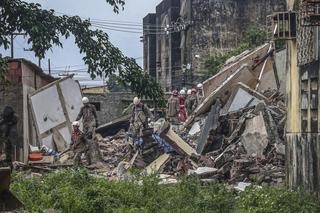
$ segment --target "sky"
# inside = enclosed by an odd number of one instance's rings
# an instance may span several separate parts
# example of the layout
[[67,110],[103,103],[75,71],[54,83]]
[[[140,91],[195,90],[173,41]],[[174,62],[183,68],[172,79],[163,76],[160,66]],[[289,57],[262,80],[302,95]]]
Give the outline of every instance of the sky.
[[[125,9],[118,14],[113,13],[112,8],[105,0],[25,0],[23,1],[37,3],[41,4],[43,9],[54,9],[57,13],[57,15],[63,14],[70,15],[77,15],[84,18],[97,19],[104,21],[127,22],[133,23],[135,25],[140,23],[142,28],[142,19],[149,13],[154,13],[157,4],[159,4],[162,0],[126,0]],[[83,65],[82,57],[72,37],[67,40],[63,40],[63,48],[55,47],[47,52],[46,57],[41,63],[41,66],[44,70],[48,70],[48,59],[50,57],[52,73],[60,73],[65,70],[81,70],[77,73],[76,77],[87,85],[93,85],[100,84],[101,80],[94,82],[90,81],[85,71],[86,66]],[[127,56],[132,57],[137,59],[138,64],[142,65],[143,50],[140,36],[142,36],[142,30],[140,34],[134,33],[120,32],[104,29],[103,31],[107,32],[110,38],[110,41],[117,47]],[[34,53],[29,51],[23,50],[30,48],[23,36],[17,36],[14,40],[14,58],[25,58],[37,64],[39,60],[34,57]],[[0,47],[0,53],[4,56],[10,56],[10,50],[5,50]],[[120,25],[124,31],[127,26]],[[137,26],[132,26],[132,28],[140,28]],[[138,31],[129,29],[129,31]]]

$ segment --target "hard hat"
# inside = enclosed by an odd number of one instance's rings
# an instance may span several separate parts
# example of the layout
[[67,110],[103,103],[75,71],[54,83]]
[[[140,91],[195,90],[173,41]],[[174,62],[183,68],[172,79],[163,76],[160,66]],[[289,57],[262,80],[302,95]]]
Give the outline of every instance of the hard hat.
[[134,105],[138,105],[140,103],[140,99],[138,97],[134,97],[133,101]]
[[192,91],[193,90],[189,89],[187,91],[187,95],[191,95]]
[[87,97],[83,97],[82,100],[83,104],[85,104],[89,103],[89,99]]
[[180,95],[185,95],[186,93],[186,92],[183,88],[180,92]]
[[198,89],[202,89],[203,85],[204,84],[199,83],[197,86]]
[[193,88],[192,88],[191,92],[193,93],[197,93],[197,89]]
[[178,91],[177,90],[173,90],[172,95],[174,96],[178,96]]
[[72,124],[72,126],[76,126],[79,127],[80,125],[81,124],[77,121],[74,121]]

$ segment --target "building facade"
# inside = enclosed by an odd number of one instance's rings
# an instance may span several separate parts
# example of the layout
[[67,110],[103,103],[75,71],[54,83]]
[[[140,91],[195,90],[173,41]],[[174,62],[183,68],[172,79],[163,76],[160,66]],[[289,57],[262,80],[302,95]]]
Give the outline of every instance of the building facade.
[[[259,1],[253,0],[181,0],[177,1],[173,0],[164,0],[156,7],[156,26],[157,30],[156,37],[156,56],[157,74],[156,79],[167,92],[174,87],[179,88],[186,86],[190,87],[200,81],[201,73],[204,68],[204,62],[211,56],[217,54],[226,52],[235,48],[239,45],[244,33],[252,26],[267,26],[267,16],[271,14],[275,11],[284,11],[286,8],[286,0],[263,0]],[[150,54],[154,54],[154,52],[144,50],[144,61],[148,60]],[[151,73],[148,69],[144,68]]]
[[150,74],[155,80],[156,78],[156,49],[156,36],[157,32],[156,21],[156,14],[152,13],[149,13],[143,20],[143,47],[144,55],[143,66],[144,70]]

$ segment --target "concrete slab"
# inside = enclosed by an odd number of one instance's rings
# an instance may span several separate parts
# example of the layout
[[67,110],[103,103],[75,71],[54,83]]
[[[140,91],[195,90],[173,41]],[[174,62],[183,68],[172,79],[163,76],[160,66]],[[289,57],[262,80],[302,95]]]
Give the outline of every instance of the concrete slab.
[[223,108],[222,113],[234,112],[247,107],[255,106],[259,103],[262,102],[267,103],[269,100],[263,95],[257,91],[252,89],[248,86],[240,82],[237,85],[237,86],[230,97],[228,101]]
[[246,120],[246,126],[244,131],[241,137],[241,142],[244,146],[246,150],[248,155],[252,156],[263,157],[263,153],[269,142],[268,138],[268,134],[266,128],[263,116],[261,111],[259,115],[252,118]]

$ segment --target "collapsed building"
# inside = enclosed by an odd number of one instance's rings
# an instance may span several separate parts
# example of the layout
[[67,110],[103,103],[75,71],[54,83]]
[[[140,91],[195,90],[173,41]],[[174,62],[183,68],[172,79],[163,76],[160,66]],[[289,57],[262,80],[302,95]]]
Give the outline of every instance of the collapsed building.
[[[222,181],[232,184],[240,182],[252,182],[257,181],[277,185],[283,184],[285,176],[285,161],[284,128],[286,120],[286,111],[283,95],[280,91],[285,61],[275,59],[280,52],[275,52],[273,43],[267,43],[251,51],[246,51],[228,61],[219,73],[203,83],[205,99],[189,117],[184,126],[174,126],[163,119],[156,121],[151,128],[145,130],[139,141],[134,144],[128,142],[126,132],[129,126],[130,115],[125,115],[116,119],[97,128],[94,142],[99,149],[93,165],[87,167],[93,174],[101,177],[119,180],[133,178],[129,168],[137,168],[144,174],[158,173],[162,179],[162,183],[175,183],[178,177],[191,174],[198,175],[203,182]],[[56,93],[57,98],[64,98],[56,103],[61,105],[61,117],[58,112],[52,113],[57,106],[44,107],[34,116],[42,144],[57,152],[46,152],[42,160],[31,161],[27,164],[16,163],[14,167],[24,169],[31,169],[36,172],[46,172],[58,168],[63,168],[73,166],[72,153],[68,148],[70,141],[69,122],[76,110],[74,106],[81,99],[81,91],[71,76],[54,82],[31,95],[31,105],[35,109],[46,103],[45,99],[50,92]],[[67,95],[60,97],[61,93],[53,89],[64,82],[68,89]]]

